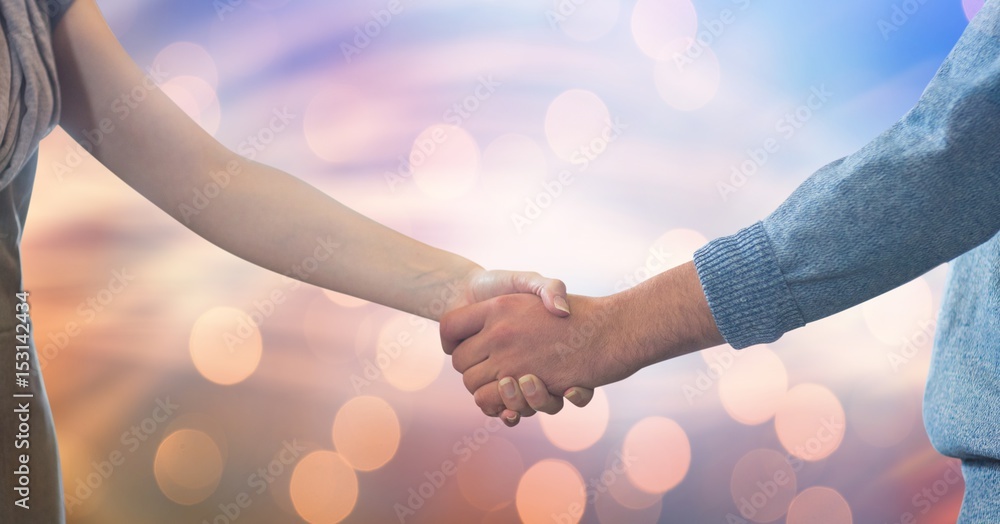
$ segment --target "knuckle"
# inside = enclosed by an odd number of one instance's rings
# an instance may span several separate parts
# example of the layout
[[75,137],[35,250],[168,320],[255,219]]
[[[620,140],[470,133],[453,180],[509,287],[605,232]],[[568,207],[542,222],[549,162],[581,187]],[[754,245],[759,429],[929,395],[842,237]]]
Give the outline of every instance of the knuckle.
[[493,303],[495,309],[503,310],[511,307],[515,299],[516,294],[505,294],[499,296],[495,298]]
[[464,374],[462,378],[463,378],[463,383],[468,391],[473,394],[477,394],[477,388],[470,374]]

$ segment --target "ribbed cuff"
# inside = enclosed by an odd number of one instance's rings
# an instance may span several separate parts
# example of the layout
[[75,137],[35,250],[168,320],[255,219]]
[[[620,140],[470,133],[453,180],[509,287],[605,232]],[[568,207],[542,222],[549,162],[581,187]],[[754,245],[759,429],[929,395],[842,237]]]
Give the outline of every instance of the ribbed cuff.
[[730,345],[738,349],[757,344],[773,342],[786,332],[804,325],[804,319],[785,281],[762,223],[759,222],[732,235],[714,240],[695,252],[694,262],[709,305],[720,332]]

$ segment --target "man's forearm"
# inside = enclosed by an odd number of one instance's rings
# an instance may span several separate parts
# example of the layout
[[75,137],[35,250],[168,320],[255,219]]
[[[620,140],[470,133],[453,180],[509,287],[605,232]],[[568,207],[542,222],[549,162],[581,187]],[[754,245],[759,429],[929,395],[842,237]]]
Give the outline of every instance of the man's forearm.
[[616,308],[621,308],[621,330],[620,337],[625,343],[619,350],[624,358],[637,363],[640,368],[689,353],[721,344],[725,342],[717,328],[704,294],[693,261],[667,271],[613,297]]

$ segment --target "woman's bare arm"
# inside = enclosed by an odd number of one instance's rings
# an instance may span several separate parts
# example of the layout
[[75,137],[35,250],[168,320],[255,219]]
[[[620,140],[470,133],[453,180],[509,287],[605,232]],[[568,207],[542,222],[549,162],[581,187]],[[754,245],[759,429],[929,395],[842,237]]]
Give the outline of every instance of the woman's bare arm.
[[[362,216],[294,176],[244,158],[224,147],[183,113],[128,56],[106,24],[93,0],[79,0],[70,8],[56,30],[53,39],[63,103],[61,126],[78,142],[89,144],[93,155],[132,188],[206,240],[250,262],[307,282],[436,320],[447,309],[510,292],[540,293],[551,312],[563,315],[565,290],[561,282],[530,273],[487,272],[471,261],[411,239]],[[319,269],[309,272],[300,269],[309,258],[319,261]],[[144,96],[126,100],[135,91]]]

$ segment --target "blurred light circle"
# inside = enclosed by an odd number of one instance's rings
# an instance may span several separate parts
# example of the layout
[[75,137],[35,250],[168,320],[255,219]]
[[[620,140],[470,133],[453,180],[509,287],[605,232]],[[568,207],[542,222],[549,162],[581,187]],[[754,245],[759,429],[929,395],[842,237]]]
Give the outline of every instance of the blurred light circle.
[[710,48],[703,47],[688,38],[672,41],[668,46],[677,58],[657,62],[654,68],[654,81],[661,98],[673,108],[684,111],[690,111],[701,108],[713,99],[718,91],[721,79],[720,65],[716,56]]
[[352,350],[359,326],[358,315],[350,311],[346,311],[323,296],[314,296],[303,311],[296,312],[301,322],[302,332],[308,349],[321,361],[335,364],[339,367],[356,367],[357,360]]
[[314,451],[301,459],[293,471],[290,484],[290,494],[295,510],[301,518],[312,524],[324,524],[340,522],[352,512],[357,501],[359,491],[356,473],[342,456],[330,451]]
[[[626,469],[631,465],[631,461],[626,463],[624,455],[620,449],[610,451],[605,461],[605,468],[597,480],[599,497],[605,496],[601,491],[601,486],[606,487],[607,492],[619,505],[632,510],[641,510],[649,508],[661,501],[663,494],[659,493],[650,493],[636,487],[629,478]],[[588,487],[594,489],[592,481]]]
[[847,414],[852,430],[867,443],[875,447],[888,448],[896,445],[911,434],[919,416],[921,405],[921,394],[919,389],[908,389],[886,380],[876,380],[855,391],[852,396]]
[[676,421],[663,417],[653,416],[638,421],[626,434],[622,448],[624,458],[628,464],[625,470],[628,477],[636,487],[650,493],[663,493],[677,486],[685,477],[690,465],[691,457],[690,442],[685,432]]
[[193,76],[176,76],[169,79],[159,88],[170,98],[193,120],[209,134],[214,135],[218,130],[221,120],[221,111],[217,95],[214,88],[202,78]]
[[870,331],[879,341],[892,346],[901,346],[918,338],[929,338],[928,333],[933,333],[934,316],[932,291],[925,278],[920,277],[912,281],[866,302],[862,306],[863,316]]
[[798,494],[790,504],[786,521],[787,524],[853,524],[852,512],[849,505],[842,495],[835,490],[827,487],[811,487]]
[[662,499],[658,498],[648,507],[635,509],[621,505],[615,499],[604,494],[599,494],[594,502],[594,507],[599,521],[603,524],[656,524],[661,516],[663,506]]
[[607,397],[603,389],[596,389],[592,400],[585,408],[578,408],[574,406],[568,406],[556,415],[543,417],[539,421],[544,434],[552,444],[561,449],[568,451],[580,451],[588,448],[598,442],[605,432],[608,425],[610,415]]
[[474,506],[485,511],[493,511],[504,507],[514,501],[518,484],[525,471],[523,460],[517,448],[506,439],[491,435],[489,439],[477,449],[465,448],[470,451],[470,455],[462,455],[457,468],[457,476],[459,489],[467,501]]
[[213,89],[218,87],[218,71],[215,61],[205,48],[192,42],[180,41],[169,45],[159,52],[153,61],[153,69],[169,78],[181,76],[193,76],[201,79],[208,83]]
[[843,440],[846,425],[845,412],[838,398],[828,389],[820,385],[807,383],[798,385],[789,390],[779,405],[775,415],[775,427],[779,440],[787,451],[799,458],[809,461],[817,461],[827,457],[837,449]]
[[561,158],[568,161],[584,158],[589,160],[596,159],[609,144],[604,137],[610,133],[613,123],[608,109],[603,101],[593,92],[580,89],[571,89],[560,94],[548,106],[544,124],[546,137],[552,150]]
[[369,151],[382,137],[387,116],[376,102],[354,87],[329,82],[324,84],[306,106],[303,117],[303,131],[309,148],[319,159],[335,164],[359,162],[365,159]]
[[551,23],[555,24],[569,37],[578,41],[593,41],[607,34],[613,29],[617,22],[620,10],[620,0],[591,0],[584,2],[560,0],[553,0],[554,7],[547,14]]
[[484,187],[490,196],[499,203],[508,205],[521,204],[524,198],[534,195],[542,190],[542,184],[547,175],[547,163],[543,149],[532,139],[521,134],[509,133],[496,138],[483,151],[481,176]]
[[483,517],[481,524],[508,524],[520,521],[516,506],[514,504],[510,504],[501,509],[490,512]]
[[577,524],[585,511],[586,497],[584,480],[576,469],[567,462],[554,459],[545,459],[529,467],[518,484],[516,495],[516,507],[524,524],[547,524],[554,521],[569,524]]
[[436,325],[425,319],[405,313],[397,313],[383,325],[377,341],[375,363],[390,384],[403,391],[418,391],[430,385],[439,375],[445,359]]
[[382,467],[396,454],[400,441],[400,424],[394,409],[383,399],[371,396],[360,396],[350,400],[341,407],[335,418],[332,435],[336,450],[355,470],[370,471]]
[[985,4],[985,0],[962,0],[962,4],[964,12],[968,20],[971,21],[979,11]]
[[752,425],[762,424],[773,417],[779,405],[783,400],[788,388],[788,378],[785,365],[775,352],[765,347],[757,347],[742,350],[738,357],[729,356],[729,361],[724,357],[728,354],[723,353],[718,361],[709,365],[709,373],[719,375],[718,384],[720,398],[725,411],[735,420],[743,424]]
[[450,125],[434,125],[421,132],[414,141],[409,157],[409,163],[415,183],[428,196],[440,199],[452,199],[466,194],[473,186],[477,179],[481,161],[479,148],[474,138],[464,129]]
[[324,289],[323,294],[328,300],[339,306],[347,308],[358,308],[370,304],[369,301],[348,295]]
[[189,429],[183,429],[174,432],[163,439],[157,450],[154,461],[154,476],[161,491],[170,499],[178,504],[191,505],[204,501],[214,492],[221,478],[223,463],[220,451],[212,438],[203,432]]
[[207,379],[221,385],[231,385],[243,381],[257,369],[262,353],[262,339],[257,325],[249,315],[238,309],[227,307],[216,307],[205,312],[196,321],[192,329],[189,344],[189,349],[192,360],[199,373]]
[[775,451],[767,449],[755,449],[746,454],[735,464],[731,479],[731,496],[741,517],[754,522],[765,523],[775,521],[785,514],[797,491],[797,478],[794,470],[785,457]]
[[[663,495],[660,493],[653,493],[640,489],[633,484],[627,474],[615,477],[615,481],[608,484],[608,491],[613,498],[621,505],[627,508],[634,509],[644,509],[654,505],[661,500]],[[608,468],[614,468],[616,463],[609,457]],[[620,460],[616,455],[613,459]]]
[[694,38],[697,30],[697,14],[694,6],[690,0],[638,0],[633,10],[631,21],[632,36],[641,51],[651,58],[658,60],[672,59],[675,51],[670,44],[680,38]]

